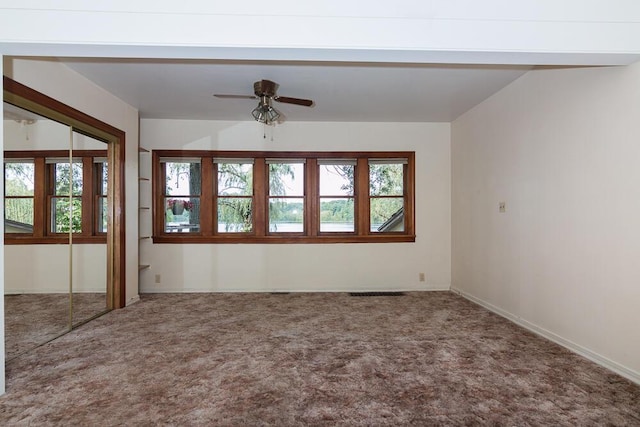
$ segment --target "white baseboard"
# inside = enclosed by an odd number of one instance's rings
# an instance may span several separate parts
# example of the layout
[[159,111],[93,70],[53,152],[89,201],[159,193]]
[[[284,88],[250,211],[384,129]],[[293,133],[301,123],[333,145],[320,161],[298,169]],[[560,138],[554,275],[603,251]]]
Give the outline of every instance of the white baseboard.
[[505,318],[530,331],[570,350],[571,351],[580,355],[605,368],[610,370],[635,383],[640,385],[640,373],[607,358],[543,328],[474,296],[452,286],[451,291],[460,295],[466,299],[483,307]]
[[300,293],[338,293],[361,292],[420,292],[443,291],[450,291],[450,285],[430,285],[420,288],[415,288],[411,287],[405,288],[359,288],[347,289],[343,288],[335,289],[293,289],[289,288],[275,289],[255,289],[241,288],[235,289],[231,288],[210,290],[208,289],[163,289],[153,290],[141,289],[140,294],[160,293],[241,293],[268,293],[277,292]]
[[126,306],[129,306],[136,303],[140,301],[140,297],[139,295],[135,295],[135,296],[131,298],[126,302]]

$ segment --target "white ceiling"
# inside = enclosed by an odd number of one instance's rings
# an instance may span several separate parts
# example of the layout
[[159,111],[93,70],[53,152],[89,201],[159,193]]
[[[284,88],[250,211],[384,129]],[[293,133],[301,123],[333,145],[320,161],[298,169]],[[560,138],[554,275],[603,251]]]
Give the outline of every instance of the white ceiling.
[[273,80],[279,84],[278,95],[312,99],[315,103],[312,108],[275,102],[274,106],[284,115],[286,121],[450,122],[526,72],[531,66],[509,65],[466,65],[284,61],[176,60],[87,58],[61,58],[60,61],[139,110],[141,118],[229,120],[252,120],[250,113],[258,101],[238,99],[221,99],[211,96],[215,93],[253,95],[253,82],[263,79]]

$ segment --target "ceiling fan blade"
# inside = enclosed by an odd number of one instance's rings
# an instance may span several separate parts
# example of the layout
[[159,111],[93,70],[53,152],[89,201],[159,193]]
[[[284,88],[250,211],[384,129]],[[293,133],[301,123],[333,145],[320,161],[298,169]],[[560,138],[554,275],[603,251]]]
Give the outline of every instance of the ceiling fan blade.
[[218,98],[231,99],[259,99],[255,96],[251,95],[241,95],[221,94],[214,94],[213,96]]
[[310,106],[314,105],[312,100],[296,98],[280,96],[275,96],[273,99],[278,102],[287,103],[305,106]]

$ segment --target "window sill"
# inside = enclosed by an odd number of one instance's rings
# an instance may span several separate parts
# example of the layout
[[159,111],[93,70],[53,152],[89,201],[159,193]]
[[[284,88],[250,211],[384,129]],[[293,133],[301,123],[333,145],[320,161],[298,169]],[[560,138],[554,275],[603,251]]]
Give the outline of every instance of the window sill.
[[[69,244],[69,240],[68,235],[60,236],[42,237],[24,236],[18,237],[8,236],[6,233],[4,243],[7,245],[19,245],[42,244]],[[72,240],[72,244],[106,244],[107,242],[106,236],[74,236]]]
[[171,235],[173,236],[162,235],[153,237],[153,243],[170,244],[183,244],[187,243],[192,244],[326,244],[349,243],[392,243],[415,242],[416,235],[395,234],[356,236],[292,236],[288,235],[280,236],[263,236],[259,237],[255,236],[210,236],[188,235],[186,234],[179,236]]

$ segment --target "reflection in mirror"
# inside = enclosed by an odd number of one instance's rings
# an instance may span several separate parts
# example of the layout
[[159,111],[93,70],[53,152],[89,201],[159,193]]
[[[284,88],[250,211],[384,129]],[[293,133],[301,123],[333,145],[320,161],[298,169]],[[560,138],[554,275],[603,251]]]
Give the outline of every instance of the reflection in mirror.
[[34,162],[32,159],[18,159],[5,162],[5,233],[24,233],[29,234],[33,232],[34,190],[35,173]]
[[[105,151],[109,145],[101,141],[73,131],[73,163],[70,186],[68,178],[61,187],[66,205],[68,208],[70,195],[73,201],[71,205],[71,218],[65,216],[65,231],[72,229],[73,276],[71,284],[72,294],[72,322],[74,326],[85,322],[107,311],[107,247],[106,243],[94,244],[74,244],[73,240],[84,233],[88,232],[87,228],[95,227],[99,233],[107,233],[107,216],[108,161],[106,157],[92,156],[86,155],[98,151]],[[66,176],[69,176],[69,160],[66,158]],[[90,200],[89,206],[82,206],[82,200]],[[80,158],[76,153],[81,152],[86,154]],[[89,192],[90,198],[85,198]]]
[[[44,245],[33,244],[7,245],[5,249],[5,353],[7,361],[70,330],[69,285],[69,243],[66,244]],[[36,217],[44,215],[35,206],[36,193],[44,189],[43,183],[46,167],[42,161],[39,165],[24,152],[38,150],[69,149],[70,127],[8,104],[4,102],[4,115],[3,126],[5,151],[19,151],[25,154],[22,158],[5,158],[4,168],[5,190],[4,210],[5,214],[4,223],[5,233],[23,236],[34,235],[40,225]]]

